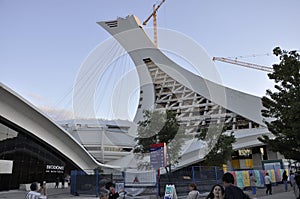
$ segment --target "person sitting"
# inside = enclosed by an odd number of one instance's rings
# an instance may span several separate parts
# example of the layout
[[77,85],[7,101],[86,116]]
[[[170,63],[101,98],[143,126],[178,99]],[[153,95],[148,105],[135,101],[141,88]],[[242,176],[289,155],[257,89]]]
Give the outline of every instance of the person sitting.
[[215,184],[212,188],[209,194],[206,198],[207,199],[223,199],[224,197],[224,192],[225,192],[223,187],[219,184]]
[[[41,186],[39,189],[38,184],[37,182],[33,182],[30,186],[30,191],[27,193],[25,198],[28,199],[43,199],[47,198],[46,187],[45,185]],[[43,196],[42,194],[43,192]]]

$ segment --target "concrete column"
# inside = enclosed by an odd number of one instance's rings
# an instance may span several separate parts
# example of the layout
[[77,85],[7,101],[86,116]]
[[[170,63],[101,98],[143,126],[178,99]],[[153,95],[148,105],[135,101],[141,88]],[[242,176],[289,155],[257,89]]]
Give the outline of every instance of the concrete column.
[[252,122],[250,120],[249,125],[250,130],[252,127]]
[[232,161],[231,157],[229,161],[228,159],[226,163],[227,171],[232,171],[233,170]]
[[277,160],[278,158],[277,152],[275,152],[271,150],[267,147],[267,150],[268,160]]
[[262,161],[261,163],[262,159],[262,155],[259,153],[256,153],[252,154],[253,165],[253,169],[262,169]]

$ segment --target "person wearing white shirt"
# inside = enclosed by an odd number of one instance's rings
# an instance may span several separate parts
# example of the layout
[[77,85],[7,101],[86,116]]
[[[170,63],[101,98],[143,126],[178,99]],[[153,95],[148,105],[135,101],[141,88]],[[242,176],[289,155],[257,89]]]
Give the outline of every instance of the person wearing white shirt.
[[266,194],[272,195],[272,182],[270,177],[268,173],[268,171],[265,175],[265,184],[267,189],[266,190]]
[[198,191],[195,183],[191,183],[190,185],[189,183],[189,193],[187,197],[187,199],[196,199],[201,196],[200,195],[199,191]]
[[[25,199],[46,199],[47,197],[46,190],[46,186],[44,181],[43,185],[39,188],[41,189],[38,188],[38,184],[37,182],[33,182],[30,186],[30,191],[26,195]],[[43,195],[41,194],[42,192],[43,194]]]

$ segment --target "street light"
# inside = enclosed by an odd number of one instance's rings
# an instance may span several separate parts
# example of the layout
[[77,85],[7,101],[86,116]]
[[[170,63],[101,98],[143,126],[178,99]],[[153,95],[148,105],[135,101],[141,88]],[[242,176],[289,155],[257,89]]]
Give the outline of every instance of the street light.
[[105,133],[107,128],[105,127],[100,128],[102,129],[101,138],[101,148],[102,162],[104,165],[104,139]]

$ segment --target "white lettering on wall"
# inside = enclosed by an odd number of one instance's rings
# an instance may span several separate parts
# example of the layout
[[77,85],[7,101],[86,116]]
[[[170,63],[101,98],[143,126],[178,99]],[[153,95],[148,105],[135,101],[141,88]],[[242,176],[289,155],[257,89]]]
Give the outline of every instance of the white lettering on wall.
[[62,170],[63,171],[64,170],[64,166],[54,165],[46,165],[46,170]]

